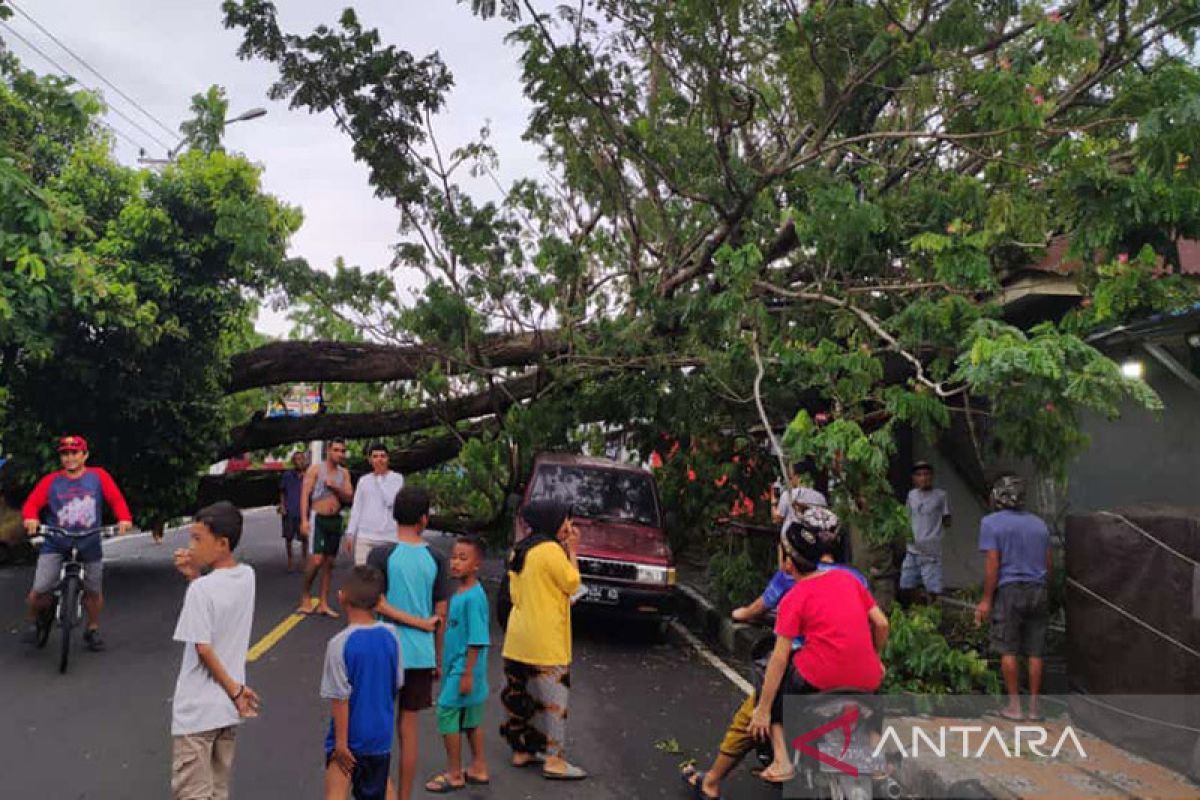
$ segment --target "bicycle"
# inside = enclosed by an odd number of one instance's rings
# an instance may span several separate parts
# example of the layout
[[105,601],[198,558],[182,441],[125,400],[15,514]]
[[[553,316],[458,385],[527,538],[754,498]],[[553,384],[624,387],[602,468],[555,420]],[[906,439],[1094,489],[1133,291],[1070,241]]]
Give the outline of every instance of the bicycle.
[[37,632],[36,645],[40,650],[47,644],[55,619],[59,622],[61,633],[61,646],[59,666],[60,675],[65,673],[68,666],[72,632],[80,625],[83,615],[83,586],[82,575],[84,564],[80,561],[76,541],[98,533],[103,540],[117,535],[118,526],[108,526],[76,531],[41,524],[31,542],[39,546],[50,535],[62,536],[72,540],[72,546],[63,559],[59,581],[52,593],[51,603],[39,613],[36,622]]

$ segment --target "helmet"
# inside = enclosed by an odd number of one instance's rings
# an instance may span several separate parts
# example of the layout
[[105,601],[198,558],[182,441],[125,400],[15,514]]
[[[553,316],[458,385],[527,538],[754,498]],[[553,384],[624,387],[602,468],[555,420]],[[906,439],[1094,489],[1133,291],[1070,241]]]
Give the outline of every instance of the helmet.
[[1024,480],[1014,475],[1004,475],[997,479],[993,485],[991,493],[991,499],[995,508],[1012,510],[1022,508],[1024,504],[1025,490]]
[[781,533],[781,541],[785,554],[800,566],[809,565],[815,566],[823,555],[834,553],[841,544],[840,521],[836,514],[827,508],[816,506],[810,506],[791,524]]

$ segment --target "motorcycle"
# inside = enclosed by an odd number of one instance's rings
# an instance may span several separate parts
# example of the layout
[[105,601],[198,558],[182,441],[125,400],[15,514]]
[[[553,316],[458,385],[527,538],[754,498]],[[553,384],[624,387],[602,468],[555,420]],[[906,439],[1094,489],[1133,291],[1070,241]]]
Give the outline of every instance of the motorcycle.
[[[902,796],[902,788],[890,775],[889,765],[883,756],[874,757],[874,750],[882,724],[882,704],[875,695],[854,690],[835,690],[807,695],[797,729],[808,732],[794,741],[805,740],[803,750],[795,754],[797,777],[805,796],[828,798],[832,800],[872,800],[877,797],[894,799]],[[775,640],[772,635],[758,640],[752,648],[751,655],[756,686],[762,685]],[[764,769],[773,761],[773,754],[770,741],[756,745],[757,760]]]

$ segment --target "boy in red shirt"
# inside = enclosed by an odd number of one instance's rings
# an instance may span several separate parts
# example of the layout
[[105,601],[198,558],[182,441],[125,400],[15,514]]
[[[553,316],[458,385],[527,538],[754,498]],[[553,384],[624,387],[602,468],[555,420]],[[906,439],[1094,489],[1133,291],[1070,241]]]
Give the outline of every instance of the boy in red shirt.
[[[775,738],[777,746],[787,747],[781,740],[781,688],[787,683],[786,694],[814,693],[834,689],[856,689],[871,693],[879,687],[884,671],[879,656],[887,642],[888,620],[858,579],[848,570],[818,570],[821,557],[829,549],[828,538],[835,537],[839,522],[837,516],[826,508],[810,507],[781,534],[784,557],[783,568],[798,581],[779,604],[775,631],[777,639],[748,729],[757,739]],[[689,768],[682,775],[698,798],[720,798],[720,780],[736,766],[738,759],[721,752],[707,774]],[[804,646],[796,650],[793,645],[796,638],[804,637]]]

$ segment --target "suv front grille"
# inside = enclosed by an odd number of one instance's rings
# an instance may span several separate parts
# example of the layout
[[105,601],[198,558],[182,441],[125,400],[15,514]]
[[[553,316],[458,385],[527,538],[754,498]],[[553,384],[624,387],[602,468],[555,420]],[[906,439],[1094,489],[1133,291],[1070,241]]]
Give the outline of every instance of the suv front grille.
[[638,576],[637,566],[630,563],[603,560],[580,557],[578,561],[581,574],[586,576],[631,581],[636,581]]

